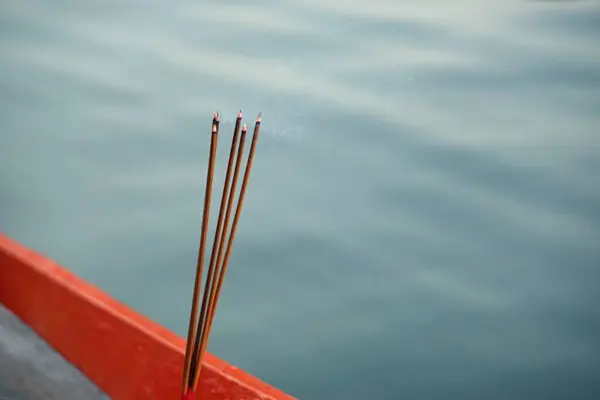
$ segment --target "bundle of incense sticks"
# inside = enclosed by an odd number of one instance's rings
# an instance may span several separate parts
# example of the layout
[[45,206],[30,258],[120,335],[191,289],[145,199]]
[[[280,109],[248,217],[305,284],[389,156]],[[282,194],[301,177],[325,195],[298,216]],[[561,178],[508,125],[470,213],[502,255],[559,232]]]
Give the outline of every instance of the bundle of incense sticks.
[[241,126],[242,118],[241,110],[236,120],[222,193],[214,239],[208,266],[200,310],[198,310],[204,262],[206,239],[209,222],[213,178],[219,132],[219,115],[217,111],[213,116],[209,160],[205,193],[200,242],[185,356],[183,376],[182,400],[193,400],[199,380],[203,356],[206,350],[210,333],[223,283],[226,272],[251,170],[261,123],[261,114],[256,120],[250,148],[240,191],[228,238],[227,236],[229,225],[244,148],[247,131],[246,125]]

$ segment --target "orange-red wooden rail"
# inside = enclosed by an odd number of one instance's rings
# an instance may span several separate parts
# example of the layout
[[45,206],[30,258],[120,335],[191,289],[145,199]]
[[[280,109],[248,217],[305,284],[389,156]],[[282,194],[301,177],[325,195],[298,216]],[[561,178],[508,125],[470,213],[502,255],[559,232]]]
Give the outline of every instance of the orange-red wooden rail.
[[[13,312],[114,400],[141,400],[145,399],[166,400],[181,398],[181,380],[185,345],[185,341],[170,331],[115,300],[96,287],[84,281],[49,259],[29,249],[0,233],[0,303]],[[293,400],[294,398],[208,353],[204,357],[201,377],[195,399],[210,400]]]

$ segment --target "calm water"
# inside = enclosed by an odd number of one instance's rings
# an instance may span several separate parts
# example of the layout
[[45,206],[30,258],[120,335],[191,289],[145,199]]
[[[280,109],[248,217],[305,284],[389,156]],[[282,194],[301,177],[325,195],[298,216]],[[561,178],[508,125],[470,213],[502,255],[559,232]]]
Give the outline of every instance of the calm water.
[[580,1],[553,2],[476,0],[403,2],[389,1],[219,1],[29,1],[3,1],[0,8],[0,230],[43,252],[141,312],[183,335],[186,331],[199,232],[211,113],[219,108],[225,121],[218,171],[224,171],[231,122],[241,107],[249,118],[263,111],[264,129],[210,349],[216,354],[302,399],[588,399],[600,396],[600,45],[600,3]]

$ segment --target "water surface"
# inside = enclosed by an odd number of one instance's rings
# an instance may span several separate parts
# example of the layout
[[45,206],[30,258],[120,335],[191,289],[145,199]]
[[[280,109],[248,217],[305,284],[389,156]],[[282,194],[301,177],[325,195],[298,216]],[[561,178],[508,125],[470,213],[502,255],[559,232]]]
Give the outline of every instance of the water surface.
[[[199,1],[4,1],[0,9],[0,230],[53,258],[126,303],[182,335],[186,332],[200,222],[211,113],[219,108],[228,132],[240,107],[249,118],[263,111],[263,132],[210,347],[214,353],[302,399],[594,399],[600,394],[600,291],[600,157],[600,5],[594,1],[427,1],[406,3],[394,1]],[[219,151],[219,171],[224,171],[229,132]]]

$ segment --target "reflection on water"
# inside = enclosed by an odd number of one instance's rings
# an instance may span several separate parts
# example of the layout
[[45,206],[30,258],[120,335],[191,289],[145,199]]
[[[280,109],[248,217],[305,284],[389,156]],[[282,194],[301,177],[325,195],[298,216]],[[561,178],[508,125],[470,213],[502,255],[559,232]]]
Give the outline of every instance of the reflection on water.
[[[0,4],[0,230],[51,256],[121,300],[183,335],[186,327],[199,229],[211,113],[218,108],[230,126],[240,106],[248,116],[263,111],[264,129],[211,345],[212,352],[303,399],[430,398],[538,399],[593,398],[599,393],[598,284],[600,277],[600,188],[596,183],[600,167],[600,54],[596,43],[600,28],[600,7],[597,2],[458,1],[451,4],[430,0],[409,5],[394,1],[356,2],[344,1],[182,2],[33,1]],[[221,146],[220,163],[225,164],[227,146]]]

